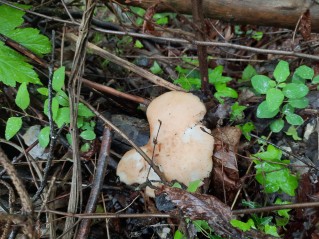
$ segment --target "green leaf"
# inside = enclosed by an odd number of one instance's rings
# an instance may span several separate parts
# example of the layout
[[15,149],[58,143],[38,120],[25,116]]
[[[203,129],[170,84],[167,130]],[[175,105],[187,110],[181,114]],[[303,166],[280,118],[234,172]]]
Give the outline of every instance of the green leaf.
[[0,33],[5,34],[5,35],[10,31],[21,25],[24,22],[23,17],[25,13],[22,11],[11,7],[6,5],[1,5],[0,8],[0,23],[1,21],[0,28]]
[[253,155],[254,157],[259,158],[263,160],[272,161],[278,161],[280,160],[282,156],[282,152],[281,150],[277,148],[272,145],[268,145],[267,147],[267,151],[254,154]]
[[51,45],[50,41],[46,36],[42,35],[38,29],[32,28],[18,28],[7,33],[7,36],[11,38],[19,43],[34,53],[41,56],[41,55],[49,53],[51,50]]
[[290,99],[289,98],[288,103],[292,106],[299,109],[303,109],[307,107],[309,103],[309,102],[308,98],[304,97],[302,98],[294,99]]
[[90,149],[90,144],[88,143],[86,143],[82,145],[80,149],[82,153],[83,152],[84,154],[84,152],[88,152]]
[[278,83],[285,82],[290,74],[289,66],[288,62],[284,61],[280,61],[277,65],[274,71],[274,77]]
[[242,75],[242,79],[243,81],[247,81],[251,79],[253,76],[257,75],[257,73],[255,69],[249,64],[248,64],[244,70]]
[[285,131],[286,135],[291,136],[292,136],[292,137],[295,141],[300,140],[301,140],[303,139],[299,137],[298,134],[298,133],[295,127],[292,125],[292,127],[291,125],[286,133]]
[[38,93],[42,94],[40,95],[48,96],[48,88],[44,87],[39,88],[37,89]]
[[283,129],[284,125],[284,120],[280,119],[276,119],[278,120],[273,121],[270,126],[270,128],[272,132],[277,133],[281,131]]
[[263,36],[263,32],[261,31],[254,31],[252,35],[252,38],[258,41],[260,41],[261,40]]
[[257,112],[256,114],[258,118],[271,118],[275,117],[278,113],[279,111],[278,109],[273,111],[270,111],[268,107],[268,105],[266,101],[263,101],[257,108]]
[[243,111],[248,107],[244,106],[240,106],[238,102],[236,102],[232,105],[231,110],[231,114],[230,118],[232,121],[239,120],[243,119],[244,117]]
[[200,89],[201,85],[201,80],[198,78],[193,78],[181,77],[173,82],[175,83],[173,84],[179,84],[183,89],[187,90],[187,91],[196,89]]
[[295,83],[289,83],[283,88],[283,92],[286,97],[289,98],[302,98],[306,96],[308,94],[309,90],[307,86],[307,85]]
[[266,225],[265,226],[265,233],[276,237],[279,237],[279,235],[278,235],[276,226],[272,226],[268,224]]
[[196,180],[191,182],[190,182],[187,189],[188,192],[192,193],[196,192],[196,191],[200,186],[202,183],[202,181],[200,180]]
[[25,58],[20,55],[2,44],[4,43],[0,41],[0,81],[9,86],[15,87],[16,82],[23,83],[27,83],[28,82],[36,84],[41,84],[40,80],[39,80],[38,76],[31,65],[23,61]]
[[183,233],[179,230],[176,230],[174,234],[174,239],[186,239],[186,238]]
[[176,182],[172,185],[173,188],[177,188],[182,189],[182,187],[180,183]]
[[295,70],[295,74],[296,74],[302,78],[303,79],[307,79],[311,80],[313,78],[314,74],[314,70],[311,68],[307,66],[303,65],[299,67]]
[[292,114],[286,114],[286,119],[289,124],[294,125],[299,125],[303,124],[304,121],[302,117],[296,114],[290,113]]
[[87,118],[89,117],[93,117],[95,114],[86,106],[82,103],[79,103],[78,108],[78,116],[82,116]]
[[237,125],[237,127],[239,127],[243,134],[246,139],[250,141],[251,139],[251,137],[250,132],[255,129],[255,127],[253,123],[252,122],[248,122],[243,125]]
[[282,113],[286,115],[287,114],[295,113],[294,112],[294,107],[293,107],[289,104],[285,104],[282,108]]
[[69,124],[70,122],[70,108],[68,107],[61,107],[63,108],[59,108],[56,119],[55,120],[56,125],[57,123],[58,128],[60,128],[64,125],[62,124]]
[[5,133],[5,138],[7,141],[9,140],[14,136],[15,136],[17,132],[21,129],[22,125],[22,121],[21,117],[10,117],[7,122],[6,124]]
[[59,104],[59,105],[67,107],[69,106],[69,99],[67,95],[64,91],[60,90],[62,91],[57,92],[55,97],[57,100]]
[[46,148],[48,145],[50,141],[50,128],[51,127],[47,126],[43,128],[42,128],[38,136],[39,143],[42,148]]
[[142,43],[140,42],[142,41],[136,40],[134,46],[135,48],[139,48],[140,49],[144,47]]
[[[290,218],[289,211],[291,211],[291,209],[281,209],[283,210],[279,210],[277,211],[278,215],[289,219]],[[288,201],[283,201],[279,198],[277,198],[275,202],[276,205],[288,205],[292,203]]]
[[221,103],[222,99],[223,98],[238,98],[238,94],[234,89],[227,87],[225,83],[217,83],[219,84],[215,84],[216,91],[217,91],[214,95]]
[[15,102],[19,108],[20,107],[23,111],[24,110],[29,106],[30,102],[30,98],[29,93],[27,87],[27,83],[22,83],[19,88],[15,99]]
[[208,72],[209,83],[213,84],[217,83],[218,79],[222,76],[222,74],[224,67],[221,65],[220,65],[216,67],[212,70],[210,68]]
[[53,76],[52,85],[53,90],[55,90],[57,92],[61,91],[62,87],[64,86],[65,74],[65,67],[63,66],[59,68],[55,71],[54,72]]
[[314,77],[312,81],[312,84],[318,84],[319,82],[319,75],[318,75]]
[[167,24],[169,19],[167,18],[169,17],[163,17],[158,19],[157,18],[156,23],[160,25],[164,25]]
[[94,140],[96,137],[96,133],[95,135],[94,131],[90,130],[87,130],[83,131],[80,135],[80,137],[86,140]]
[[249,219],[246,223],[238,220],[236,219],[232,219],[230,222],[232,226],[237,228],[245,232],[245,231],[249,231],[251,228],[255,228],[255,225],[253,220],[251,219]]
[[282,103],[284,99],[284,96],[281,90],[275,88],[271,88],[267,91],[266,96],[266,100],[268,108],[269,111],[273,111],[278,110]]
[[[52,101],[52,119],[54,120],[56,119],[59,108],[59,104],[55,96],[54,98],[53,96]],[[48,111],[49,107],[48,103],[49,103],[48,99],[47,99],[44,104],[44,114],[48,116]]]
[[153,65],[150,69],[150,71],[154,74],[159,74],[163,72],[161,68],[157,62],[158,61],[154,61]]
[[268,77],[263,75],[256,75],[252,77],[251,82],[253,87],[258,93],[262,94],[266,94],[269,89],[274,87],[274,83],[276,83]]

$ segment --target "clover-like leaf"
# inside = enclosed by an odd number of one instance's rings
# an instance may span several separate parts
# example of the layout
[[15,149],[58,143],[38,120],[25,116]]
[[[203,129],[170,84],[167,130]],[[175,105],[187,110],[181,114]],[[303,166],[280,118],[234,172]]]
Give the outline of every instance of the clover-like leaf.
[[286,97],[289,98],[302,98],[306,96],[308,94],[309,90],[307,86],[308,85],[303,84],[293,83],[289,83],[283,88],[283,92]]
[[50,141],[50,128],[51,127],[47,126],[43,128],[42,128],[38,136],[39,143],[42,148],[46,148],[48,145]]
[[274,85],[275,82],[268,77],[263,75],[256,75],[252,77],[251,82],[253,87],[258,93],[262,94],[266,94],[269,89],[273,87],[274,87],[275,83]]
[[295,74],[296,74],[302,78],[303,79],[312,79],[314,75],[314,70],[311,68],[307,66],[303,65],[299,67],[295,70]]
[[278,119],[274,121],[270,124],[270,128],[272,132],[277,133],[281,131],[283,129],[284,125],[284,120],[280,119]]
[[22,121],[21,117],[10,117],[7,122],[6,125],[5,132],[5,136],[6,140],[9,140],[21,129],[22,125]]
[[292,114],[294,113],[290,114],[286,114],[286,119],[289,124],[294,125],[299,125],[303,124],[304,121],[302,117],[296,114]]
[[273,111],[278,110],[282,103],[284,99],[284,95],[281,90],[275,88],[271,88],[267,91],[266,96],[266,100],[269,111]]
[[278,83],[280,83],[286,81],[288,76],[290,75],[289,65],[288,62],[284,61],[280,61],[277,65],[274,71],[274,77]]
[[20,107],[23,111],[24,110],[29,106],[30,102],[30,98],[29,93],[27,87],[27,83],[22,83],[19,88],[15,99],[15,102],[19,108]]
[[279,111],[278,109],[273,111],[269,110],[268,105],[266,101],[263,101],[257,108],[257,112],[256,114],[258,118],[271,118],[275,117],[278,113]]

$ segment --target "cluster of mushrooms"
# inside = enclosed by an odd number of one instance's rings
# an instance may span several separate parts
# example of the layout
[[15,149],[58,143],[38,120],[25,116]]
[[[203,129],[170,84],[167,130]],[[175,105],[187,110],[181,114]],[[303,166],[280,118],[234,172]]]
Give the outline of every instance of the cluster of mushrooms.
[[[147,108],[147,117],[150,127],[150,138],[147,144],[141,148],[153,161],[163,173],[167,181],[176,180],[186,185],[195,180],[202,180],[210,175],[213,165],[212,157],[214,146],[214,138],[209,134],[210,130],[205,127],[201,122],[206,113],[205,105],[201,102],[199,98],[191,93],[172,91],[161,95],[153,100]],[[160,179],[150,166],[136,150],[132,149],[124,154],[118,165],[117,174],[122,182],[128,185],[145,183],[147,180],[152,181],[159,181]],[[154,197],[154,190],[148,187],[146,187],[146,194],[151,197]],[[158,182],[153,185],[158,186]]]

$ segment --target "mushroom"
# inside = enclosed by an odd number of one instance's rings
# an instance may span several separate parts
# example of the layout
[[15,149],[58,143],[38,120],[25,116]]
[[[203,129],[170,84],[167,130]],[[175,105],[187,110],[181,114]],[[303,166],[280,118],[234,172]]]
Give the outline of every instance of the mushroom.
[[[163,173],[167,181],[176,180],[186,185],[195,180],[201,180],[209,176],[212,170],[212,158],[214,146],[214,138],[206,132],[210,132],[210,130],[204,127],[201,121],[206,113],[205,106],[198,97],[190,93],[173,91],[164,94],[154,99],[147,108],[147,117],[150,127],[150,138],[147,144],[141,148],[153,161]],[[157,174],[151,169],[149,165],[134,148],[124,154],[117,167],[117,174],[121,181],[129,185],[136,183],[141,184],[147,181],[147,176],[149,180],[160,180]],[[154,190],[147,188],[145,193],[149,196],[154,197]],[[206,131],[205,133],[202,128]]]

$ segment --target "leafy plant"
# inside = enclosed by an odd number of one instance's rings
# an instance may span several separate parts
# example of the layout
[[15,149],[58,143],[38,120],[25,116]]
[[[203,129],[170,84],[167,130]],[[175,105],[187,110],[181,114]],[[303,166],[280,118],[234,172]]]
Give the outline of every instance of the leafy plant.
[[282,151],[271,145],[268,145],[267,150],[263,152],[257,153],[253,155],[253,160],[255,164],[256,174],[255,178],[260,184],[264,186],[265,193],[273,193],[279,191],[286,193],[291,196],[295,196],[295,190],[298,186],[298,180],[296,176],[291,173],[288,167],[290,160],[281,160],[282,155]]
[[273,73],[275,81],[266,76],[262,75],[254,75],[251,80],[252,85],[256,92],[266,97],[264,101],[260,103],[257,109],[257,118],[275,118],[279,113],[279,118],[273,121],[270,126],[271,131],[276,133],[281,131],[285,125],[285,121],[291,125],[296,126],[303,124],[304,121],[301,116],[295,113],[295,109],[302,109],[308,106],[308,100],[306,97],[309,91],[308,87],[305,83],[308,79],[316,82],[315,78],[313,79],[314,75],[314,71],[310,68],[306,66],[298,66],[290,82],[288,78],[290,74],[289,65],[287,61],[279,61]]

